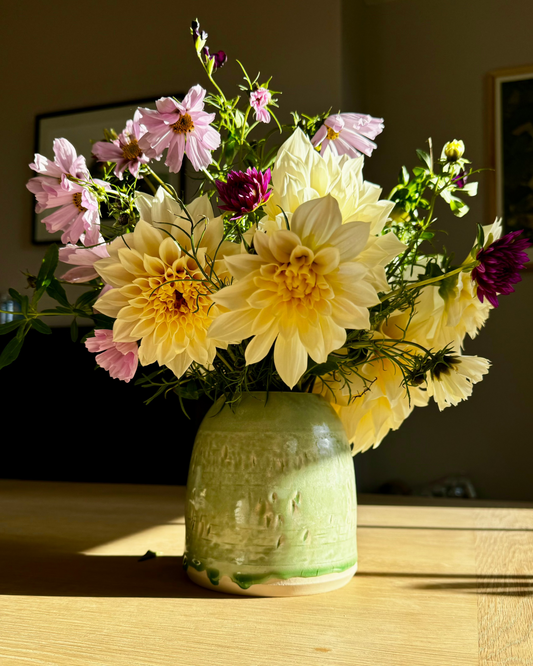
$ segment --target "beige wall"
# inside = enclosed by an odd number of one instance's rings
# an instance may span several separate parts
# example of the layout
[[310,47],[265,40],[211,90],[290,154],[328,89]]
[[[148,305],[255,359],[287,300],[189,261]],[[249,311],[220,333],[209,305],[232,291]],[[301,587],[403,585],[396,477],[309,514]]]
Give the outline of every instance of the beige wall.
[[[438,149],[450,138],[463,138],[470,158],[477,167],[489,165],[486,82],[487,73],[494,69],[533,63],[533,4],[528,0],[449,0],[442,2],[423,0],[396,0],[384,2],[371,1],[345,2],[343,18],[344,54],[343,91],[345,107],[360,101],[362,110],[385,118],[385,131],[378,141],[379,147],[365,167],[367,177],[390,191],[401,165],[415,166],[414,149],[423,146],[430,135]],[[528,344],[533,326],[533,273],[528,273],[511,296],[503,297],[480,336],[466,345],[466,353],[484,356],[494,362],[490,373],[475,389],[471,399],[440,414],[435,406],[415,411],[397,433],[390,434],[379,448],[357,458],[362,490],[372,490],[388,479],[399,478],[416,487],[453,471],[468,473],[483,497],[533,500],[533,438],[532,434],[533,358]],[[441,208],[438,224],[451,232],[447,244],[461,261],[470,248],[477,223],[490,224],[488,205],[489,178],[481,178],[480,192],[467,217],[458,220]]]

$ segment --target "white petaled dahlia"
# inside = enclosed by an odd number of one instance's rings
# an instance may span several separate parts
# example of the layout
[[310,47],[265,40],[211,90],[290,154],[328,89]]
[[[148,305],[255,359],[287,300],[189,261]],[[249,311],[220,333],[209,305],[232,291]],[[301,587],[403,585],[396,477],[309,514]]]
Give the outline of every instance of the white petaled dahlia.
[[212,295],[213,301],[231,310],[214,321],[208,334],[216,339],[234,343],[252,337],[246,349],[246,364],[257,363],[265,357],[274,343],[274,362],[280,377],[292,389],[307,369],[308,355],[317,363],[325,362],[329,353],[343,346],[346,339],[346,329],[366,329],[370,327],[368,308],[380,302],[376,290],[367,280],[368,268],[354,261],[368,241],[369,225],[359,222],[343,223],[338,203],[331,195],[302,204],[294,211],[289,229],[275,230],[269,234],[256,232],[253,242],[257,254],[226,256],[226,262],[235,282]]
[[452,355],[443,357],[443,362],[437,365],[428,375],[427,379],[428,395],[433,397],[437,403],[440,411],[451,405],[455,406],[461,401],[467,399],[472,393],[474,384],[482,380],[483,376],[488,373],[491,361],[475,356],[468,356]]
[[380,200],[382,189],[378,186],[363,180],[363,171],[364,157],[354,158],[334,155],[331,151],[326,151],[324,156],[320,155],[302,131],[297,129],[279,149],[273,171],[272,180],[273,188],[272,195],[264,208],[266,215],[260,222],[260,227],[267,230],[285,227],[285,220],[282,209],[289,219],[299,205],[308,201],[330,195],[335,198],[339,206],[343,223],[354,221],[364,222],[369,225],[371,236],[381,233],[395,204],[386,200]]
[[[115,240],[108,247],[110,257],[93,264],[103,280],[113,287],[98,299],[94,307],[99,311],[116,319],[113,329],[113,338],[116,343],[140,341],[139,360],[142,366],[156,362],[171,369],[179,378],[194,361],[203,366],[209,367],[216,353],[216,347],[226,347],[224,343],[206,335],[208,328],[220,313],[222,308],[213,303],[211,296],[212,287],[203,274],[209,274],[222,238],[222,218],[206,219],[202,217],[201,222],[195,228],[192,236],[196,238],[196,260],[191,254],[191,224],[176,216],[166,233],[144,220],[139,220],[133,233]],[[203,204],[198,202],[191,209],[202,208]]]
[[340,377],[328,376],[316,383],[314,392],[319,392],[328,399],[342,421],[354,454],[365,451],[370,448],[376,448],[391,430],[397,430],[403,422],[411,413],[415,406],[426,406],[429,399],[427,391],[410,387],[409,394],[403,385],[403,376],[399,367],[387,358],[373,359],[359,368],[359,375],[354,373],[346,378],[350,383],[349,388],[344,380],[340,382]]

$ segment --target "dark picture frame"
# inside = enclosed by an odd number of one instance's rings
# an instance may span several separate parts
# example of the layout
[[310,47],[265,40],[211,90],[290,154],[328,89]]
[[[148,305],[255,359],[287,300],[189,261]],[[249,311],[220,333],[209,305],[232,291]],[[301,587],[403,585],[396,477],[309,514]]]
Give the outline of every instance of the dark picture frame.
[[[36,117],[35,132],[35,152],[43,155],[52,160],[54,156],[53,151],[53,139],[58,138],[65,138],[73,144],[78,154],[84,155],[92,174],[96,161],[91,155],[91,147],[94,142],[104,140],[104,129],[114,129],[118,134],[124,129],[127,120],[132,119],[137,107],[155,108],[155,100],[162,96],[155,98],[144,99],[42,114]],[[34,213],[32,227],[32,243],[39,245],[60,242],[61,232],[50,234],[41,221],[56,208],[39,213]],[[184,167],[178,174],[170,174],[164,164],[164,159],[151,165],[155,172],[172,185],[184,199],[185,181]],[[178,99],[182,99],[184,94],[174,94]]]
[[[493,168],[493,187],[489,188],[491,196],[491,219],[501,216],[505,233],[521,229],[526,237],[533,241],[533,64],[519,67],[495,70],[489,73],[491,160]],[[527,266],[530,271],[532,267],[531,261]]]

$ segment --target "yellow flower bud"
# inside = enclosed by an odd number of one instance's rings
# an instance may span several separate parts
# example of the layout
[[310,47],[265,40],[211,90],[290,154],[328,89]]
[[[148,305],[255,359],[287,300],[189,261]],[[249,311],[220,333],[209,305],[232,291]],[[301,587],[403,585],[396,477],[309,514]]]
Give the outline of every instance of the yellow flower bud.
[[454,140],[449,142],[445,145],[443,150],[444,154],[448,160],[454,162],[461,158],[464,154],[465,148],[463,140]]

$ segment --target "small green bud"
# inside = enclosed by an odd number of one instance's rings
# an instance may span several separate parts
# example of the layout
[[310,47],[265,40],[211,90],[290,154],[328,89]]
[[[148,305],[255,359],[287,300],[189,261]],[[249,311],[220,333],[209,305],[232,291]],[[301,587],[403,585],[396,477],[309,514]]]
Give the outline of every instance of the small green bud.
[[462,140],[455,140],[455,139],[447,143],[444,147],[443,152],[446,157],[450,162],[454,162],[460,159],[463,155],[465,151],[465,146]]

